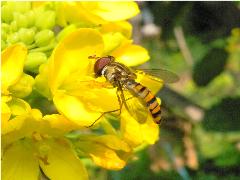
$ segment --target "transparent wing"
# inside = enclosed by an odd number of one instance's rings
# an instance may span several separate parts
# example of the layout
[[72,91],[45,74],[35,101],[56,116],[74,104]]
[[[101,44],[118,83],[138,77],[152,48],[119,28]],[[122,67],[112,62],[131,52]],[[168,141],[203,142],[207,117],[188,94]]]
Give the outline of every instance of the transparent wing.
[[143,105],[139,99],[140,98],[135,97],[131,97],[133,98],[127,100],[126,102],[129,110],[129,112],[135,120],[136,119],[140,124],[145,123],[149,114],[149,112],[148,108],[144,105]]
[[170,71],[163,69],[135,69],[136,74],[141,74],[148,77],[148,78],[152,79],[156,81],[162,82],[163,80],[166,83],[173,83],[178,81],[179,79],[179,77],[174,73]]
[[123,90],[125,91],[122,91],[124,94],[125,99],[122,99],[122,101],[126,101],[122,104],[127,107],[126,108],[131,116],[140,123],[145,123],[149,114],[148,108],[147,108],[141,100],[141,99],[130,94],[130,92]]

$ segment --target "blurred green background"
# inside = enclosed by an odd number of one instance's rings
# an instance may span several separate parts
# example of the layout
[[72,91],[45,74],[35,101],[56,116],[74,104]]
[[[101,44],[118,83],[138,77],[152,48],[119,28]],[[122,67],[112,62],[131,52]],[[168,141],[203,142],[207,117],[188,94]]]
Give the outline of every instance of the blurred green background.
[[240,175],[240,2],[138,2],[143,12],[131,21],[134,26],[133,34],[135,42],[142,45],[149,50],[151,61],[143,66],[147,68],[162,68],[167,69],[179,75],[180,79],[177,83],[166,85],[157,95],[162,99],[164,111],[160,139],[155,145],[138,151],[129,164],[122,171],[109,171],[102,169],[97,169],[87,162],[91,179],[104,180],[119,180],[182,179],[186,180],[193,179],[226,179],[230,180],[239,179]]

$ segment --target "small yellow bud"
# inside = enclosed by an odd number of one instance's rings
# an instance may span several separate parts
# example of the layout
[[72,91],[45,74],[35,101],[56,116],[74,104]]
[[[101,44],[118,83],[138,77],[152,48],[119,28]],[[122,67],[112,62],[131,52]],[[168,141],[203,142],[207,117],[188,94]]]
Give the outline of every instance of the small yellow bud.
[[33,28],[31,29],[21,28],[18,32],[20,41],[26,44],[27,45],[31,44],[34,40],[35,32]]
[[7,38],[7,34],[5,30],[3,29],[2,28],[1,34],[1,38],[2,40],[6,40]]
[[38,70],[39,66],[47,61],[47,57],[46,54],[45,54],[41,52],[30,52],[27,56],[27,60],[26,58],[24,69],[28,71],[34,72],[38,72]]
[[1,25],[1,29],[5,31],[5,32],[9,32],[10,28],[10,25],[5,23],[2,23]]
[[27,11],[29,12],[25,13],[25,16],[28,22],[28,26],[30,27],[34,26],[35,22],[35,13],[31,10],[32,11]]
[[16,21],[15,20],[11,22],[10,27],[10,31],[15,32],[18,30],[18,26]]
[[3,21],[3,22],[10,23],[13,19],[13,13],[14,9],[13,5],[9,4],[5,4],[7,5],[3,5],[1,8],[1,17]]
[[23,74],[18,82],[12,86],[9,87],[9,91],[16,97],[22,98],[28,96],[32,91],[32,87],[34,83],[34,78],[32,76],[25,74]]
[[46,30],[43,30],[37,33],[35,37],[35,41],[37,45],[38,46],[40,47],[48,45],[54,37],[54,35],[53,31],[45,29]]
[[54,27],[55,23],[56,15],[54,11],[47,10],[49,11],[41,11],[41,13],[37,13],[36,15],[36,19],[35,26],[41,30],[46,29],[52,29]]
[[24,13],[30,10],[31,8],[31,2],[30,1],[26,2],[27,1],[23,2],[14,2],[14,11],[17,12]]
[[14,19],[17,23],[17,27],[19,28],[23,27],[24,28],[28,27],[28,21],[25,15],[24,15],[20,13],[16,12],[14,14]]
[[5,41],[3,40],[1,40],[1,50],[5,49],[7,46]]
[[10,34],[7,38],[7,43],[12,44],[19,42],[19,37],[17,32],[16,32],[12,34]]

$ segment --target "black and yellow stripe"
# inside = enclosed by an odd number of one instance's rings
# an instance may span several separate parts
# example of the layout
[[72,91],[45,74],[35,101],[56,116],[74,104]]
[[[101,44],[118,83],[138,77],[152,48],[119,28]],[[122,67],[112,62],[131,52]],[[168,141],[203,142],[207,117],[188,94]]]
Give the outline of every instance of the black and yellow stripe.
[[160,124],[161,120],[161,108],[156,98],[151,91],[147,88],[141,85],[141,84],[134,81],[132,81],[128,83],[129,89],[131,89],[134,93],[134,94],[142,99],[146,104],[155,122],[155,123]]

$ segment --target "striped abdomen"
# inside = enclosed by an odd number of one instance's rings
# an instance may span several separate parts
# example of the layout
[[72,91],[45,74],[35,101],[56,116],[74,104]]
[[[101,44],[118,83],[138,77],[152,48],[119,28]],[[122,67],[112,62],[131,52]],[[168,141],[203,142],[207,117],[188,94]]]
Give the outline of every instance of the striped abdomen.
[[161,108],[156,98],[151,91],[147,88],[143,86],[139,83],[136,82],[132,80],[127,83],[127,88],[138,97],[142,99],[148,108],[155,122],[155,123],[160,124],[161,120]]

